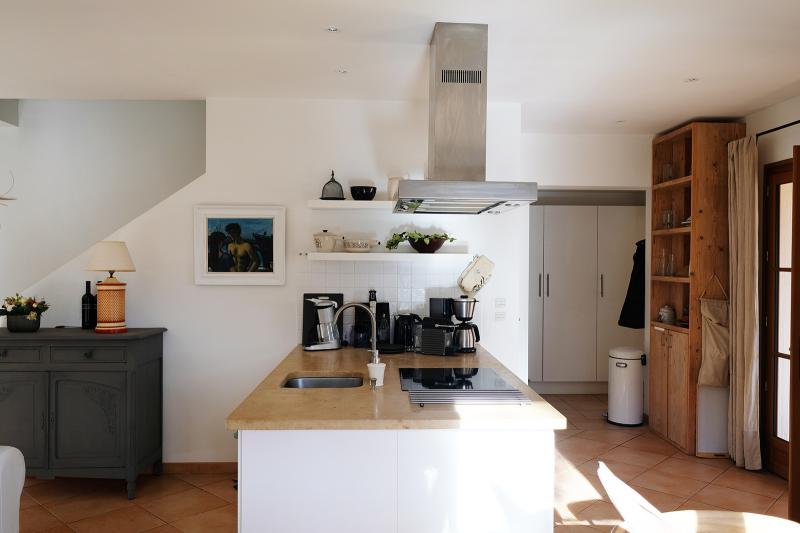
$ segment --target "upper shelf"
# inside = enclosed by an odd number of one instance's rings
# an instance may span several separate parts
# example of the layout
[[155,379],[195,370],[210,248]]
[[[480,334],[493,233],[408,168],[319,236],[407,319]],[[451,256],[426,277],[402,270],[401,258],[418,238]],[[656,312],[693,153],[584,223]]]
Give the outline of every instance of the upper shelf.
[[691,233],[691,226],[679,226],[679,227],[664,229],[656,229],[652,231],[652,236],[668,235],[683,234],[687,234]]
[[396,202],[389,200],[374,200],[368,201],[346,200],[328,200],[315,199],[307,201],[307,208],[318,210],[361,210],[365,209],[391,211]]
[[310,261],[385,261],[389,262],[393,261],[397,262],[424,261],[434,258],[444,258],[470,260],[474,254],[462,252],[451,252],[442,251],[430,254],[411,252],[366,252],[362,253],[340,252],[307,252],[305,254]]
[[692,175],[686,176],[666,181],[653,185],[653,191],[683,187],[690,187],[692,183]]

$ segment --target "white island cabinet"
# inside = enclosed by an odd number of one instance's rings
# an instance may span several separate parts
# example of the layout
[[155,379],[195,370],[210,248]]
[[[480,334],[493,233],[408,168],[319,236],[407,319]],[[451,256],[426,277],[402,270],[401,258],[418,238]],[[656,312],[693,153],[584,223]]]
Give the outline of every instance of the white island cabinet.
[[[483,350],[470,357],[447,358],[411,355],[387,357],[386,386],[373,392],[366,386],[349,389],[282,389],[285,378],[300,375],[357,375],[368,358],[365,350],[345,349],[323,355],[293,351],[228,418],[228,428],[239,430],[239,528],[240,532],[455,533],[541,533],[553,531],[554,465],[554,430],[566,427],[563,417]],[[532,405],[474,406],[413,406],[400,388],[398,369],[405,366],[428,367],[438,366],[491,367],[532,399]]]

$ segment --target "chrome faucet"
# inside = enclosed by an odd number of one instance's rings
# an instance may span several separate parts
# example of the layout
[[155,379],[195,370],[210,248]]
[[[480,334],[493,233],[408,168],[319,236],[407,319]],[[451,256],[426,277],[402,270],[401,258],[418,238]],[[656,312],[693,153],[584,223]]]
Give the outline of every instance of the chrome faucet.
[[371,329],[371,354],[370,363],[379,363],[379,353],[377,347],[377,332],[376,319],[375,315],[369,307],[363,304],[351,302],[352,303],[346,303],[340,307],[336,312],[333,319],[333,323],[336,324],[342,312],[346,309],[352,307],[357,307],[366,311],[370,317]]

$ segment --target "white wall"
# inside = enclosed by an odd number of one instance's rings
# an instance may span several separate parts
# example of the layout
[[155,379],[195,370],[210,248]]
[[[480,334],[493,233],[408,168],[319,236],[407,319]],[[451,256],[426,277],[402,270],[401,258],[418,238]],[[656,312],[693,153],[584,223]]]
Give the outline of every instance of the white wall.
[[651,135],[584,135],[525,133],[522,138],[520,174],[545,186],[638,189],[650,188],[651,182]]
[[[165,462],[235,460],[235,443],[224,427],[224,418],[298,342],[300,293],[306,289],[340,289],[364,300],[368,284],[379,283],[379,295],[396,296],[398,305],[423,306],[428,297],[452,293],[455,273],[466,265],[432,262],[432,267],[411,271],[411,300],[400,300],[401,269],[391,264],[375,264],[358,283],[353,263],[324,266],[309,263],[299,254],[312,246],[312,234],[325,227],[338,233],[368,235],[383,241],[392,232],[411,224],[427,229],[444,229],[468,244],[471,252],[487,254],[497,265],[494,278],[479,295],[482,344],[519,375],[527,375],[526,337],[527,277],[518,274],[527,271],[527,209],[521,209],[495,217],[393,215],[389,213],[343,213],[308,210],[306,200],[318,197],[332,167],[343,185],[375,183],[384,197],[387,175],[423,176],[427,151],[427,103],[241,99],[212,99],[207,102],[207,172],[112,235],[127,242],[138,271],[120,276],[128,284],[128,325],[169,327],[165,340]],[[287,209],[287,284],[281,287],[245,286],[195,286],[193,282],[192,206],[201,203],[247,203],[284,205]],[[514,180],[519,174],[520,107],[516,104],[489,104],[487,172],[492,176]],[[79,324],[78,307],[88,250],[29,289],[53,302],[53,309],[43,316],[45,325]],[[494,299],[506,298],[506,320],[494,321]]]
[[19,199],[0,209],[0,295],[18,292],[75,256],[91,244],[132,219],[205,171],[205,103],[198,101],[171,102],[148,101],[49,101],[21,100],[19,104],[19,127],[0,127],[0,194],[9,186],[11,170],[17,179],[11,196]]
[[[760,110],[746,117],[747,130],[748,136],[800,119],[800,95],[778,104]],[[762,166],[769,163],[791,158],[794,145],[800,145],[800,124],[758,138],[759,164]]]

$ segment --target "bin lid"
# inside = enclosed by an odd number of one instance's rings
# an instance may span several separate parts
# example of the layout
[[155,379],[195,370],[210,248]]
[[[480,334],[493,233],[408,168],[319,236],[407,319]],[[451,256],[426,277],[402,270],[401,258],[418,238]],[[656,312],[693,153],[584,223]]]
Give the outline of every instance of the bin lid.
[[640,360],[644,352],[641,348],[632,347],[628,346],[623,346],[621,347],[615,347],[610,350],[609,355],[610,358],[628,360]]

